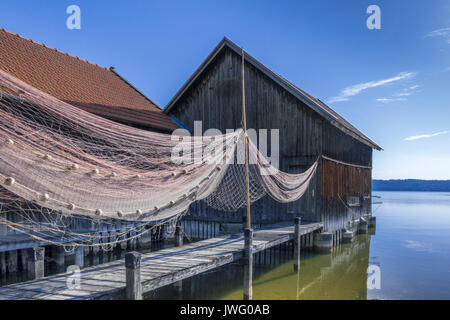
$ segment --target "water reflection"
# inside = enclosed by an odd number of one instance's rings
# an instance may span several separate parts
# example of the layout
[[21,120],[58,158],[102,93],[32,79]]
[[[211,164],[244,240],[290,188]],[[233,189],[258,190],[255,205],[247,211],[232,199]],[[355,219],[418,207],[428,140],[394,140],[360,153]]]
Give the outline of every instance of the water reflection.
[[[373,205],[373,211],[377,218],[376,235],[359,235],[356,242],[338,247],[332,255],[315,255],[311,253],[303,253],[300,275],[293,274],[293,262],[284,256],[273,260],[271,265],[255,265],[254,292],[254,299],[450,299],[450,193],[422,192],[375,192],[374,194],[381,197],[382,205]],[[188,299],[242,299],[242,266],[234,263],[215,272],[183,281],[182,286],[161,288],[150,297],[156,299],[162,298],[167,299],[181,298]],[[367,269],[369,265],[378,267],[381,273],[379,289],[367,288]]]

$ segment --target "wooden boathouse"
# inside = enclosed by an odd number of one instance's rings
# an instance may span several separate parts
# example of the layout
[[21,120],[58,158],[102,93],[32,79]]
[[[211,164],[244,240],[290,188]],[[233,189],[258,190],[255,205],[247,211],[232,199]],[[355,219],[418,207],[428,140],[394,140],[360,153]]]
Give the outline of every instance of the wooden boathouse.
[[[322,240],[319,236],[314,246],[320,248],[321,241],[326,242],[327,249],[338,244],[344,231],[354,228],[354,222],[371,212],[371,183],[372,149],[382,149],[323,103],[305,92],[246,54],[245,63],[247,127],[257,129],[280,129],[280,169],[290,173],[303,172],[319,158],[319,168],[307,192],[301,200],[288,204],[279,204],[266,197],[252,204],[252,221],[255,227],[263,228],[255,232],[255,237],[238,235],[230,236],[234,225],[241,227],[244,210],[236,212],[224,212],[211,209],[201,201],[193,204],[181,223],[187,235],[193,238],[211,238],[211,242],[200,243],[189,247],[189,254],[184,253],[185,247],[169,250],[170,257],[154,253],[144,256],[143,261],[148,264],[134,284],[138,283],[149,290],[174,282],[244,257],[251,269],[252,254],[283,243],[293,243],[299,260],[300,243],[311,248],[319,231],[329,231]],[[194,121],[203,121],[203,129],[216,128],[223,131],[242,127],[241,74],[241,49],[228,39],[223,39],[214,50],[163,110],[129,83],[112,68],[105,68],[0,29],[0,69],[41,90],[84,110],[115,121],[147,130],[169,133],[181,125],[193,130]],[[138,273],[131,270],[135,264],[108,261],[101,269],[90,267],[85,272],[92,280],[89,291],[65,292],[65,275],[39,280],[43,275],[43,262],[47,257],[63,267],[67,254],[61,246],[50,246],[46,243],[34,241],[0,225],[0,276],[27,268],[36,282],[10,286],[1,290],[0,298],[88,298],[110,297],[107,287],[116,293],[124,294],[131,278]],[[97,226],[95,231],[91,226],[80,223],[76,231],[97,232],[115,237],[114,230]],[[75,252],[75,263],[83,267],[84,256],[88,254],[98,258],[98,246],[88,250]],[[14,212],[5,211],[9,203],[0,203],[0,215],[9,215],[8,220],[14,221]],[[136,248],[136,243],[129,243],[121,248],[130,251]],[[58,294],[51,293],[55,285],[62,290]],[[179,244],[182,234],[179,230],[175,235]],[[185,258],[188,264],[180,264],[178,260]],[[127,228],[126,224],[117,228]]]
[[[245,87],[247,127],[255,129],[279,129],[280,170],[290,173],[301,173],[319,159],[319,168],[307,192],[299,201],[286,204],[277,203],[267,196],[252,205],[252,221],[256,226],[291,220],[299,213],[304,220],[324,223],[324,229],[329,232],[338,233],[348,227],[348,223],[370,213],[371,207],[371,187],[372,149],[381,150],[381,148],[319,99],[315,98],[265,66],[245,52]],[[242,128],[241,69],[241,48],[228,39],[224,38],[164,108],[164,112],[178,120],[193,132],[195,121],[202,121],[202,129],[216,128],[224,132],[228,129]],[[192,204],[187,220],[226,223],[241,223],[244,209],[235,213],[218,211],[207,207],[203,202]]]

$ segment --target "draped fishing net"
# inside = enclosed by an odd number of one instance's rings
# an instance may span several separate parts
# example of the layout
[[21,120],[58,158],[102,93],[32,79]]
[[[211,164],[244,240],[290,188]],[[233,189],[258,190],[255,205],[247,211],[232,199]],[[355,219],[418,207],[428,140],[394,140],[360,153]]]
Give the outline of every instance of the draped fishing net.
[[[109,245],[141,236],[160,224],[176,222],[188,209],[192,202],[204,199],[208,205],[220,210],[234,211],[246,205],[245,186],[245,170],[243,160],[245,135],[241,129],[229,134],[210,137],[171,135],[147,131],[120,124],[84,111],[32,87],[0,70],[0,223],[17,232],[22,233],[41,241],[67,245]],[[250,198],[253,203],[267,194],[279,202],[295,201],[304,194],[317,168],[317,161],[303,174],[288,174],[277,170],[269,164],[249,138],[249,154]]]

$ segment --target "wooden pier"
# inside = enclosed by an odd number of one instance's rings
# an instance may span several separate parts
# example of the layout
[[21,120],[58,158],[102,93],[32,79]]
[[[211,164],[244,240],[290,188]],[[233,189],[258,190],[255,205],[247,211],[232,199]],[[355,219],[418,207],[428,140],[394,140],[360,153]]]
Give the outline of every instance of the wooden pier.
[[[73,272],[51,276],[36,280],[0,287],[0,300],[74,300],[97,299],[125,299],[127,290],[127,279],[129,283],[132,274],[133,279],[139,279],[139,288],[144,294],[156,289],[216,268],[243,258],[244,254],[244,235],[241,233],[230,235],[221,236],[177,247],[152,252],[140,255],[140,261],[127,261],[121,260],[83,269],[78,272]],[[253,231],[252,254],[256,253],[292,240],[294,240],[294,223],[279,223]],[[323,223],[306,223],[299,226],[298,233],[304,243],[312,244],[314,232],[323,228]],[[133,274],[129,268],[135,268],[139,274]]]

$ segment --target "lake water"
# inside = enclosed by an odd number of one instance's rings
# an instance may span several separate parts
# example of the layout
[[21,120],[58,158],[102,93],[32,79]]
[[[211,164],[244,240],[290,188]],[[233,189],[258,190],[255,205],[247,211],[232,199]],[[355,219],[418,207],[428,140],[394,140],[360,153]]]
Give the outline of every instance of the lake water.
[[[294,273],[292,257],[288,254],[286,248],[281,248],[268,254],[269,262],[256,264],[254,272],[254,299],[450,299],[450,193],[404,192],[374,192],[373,195],[382,197],[373,199],[373,215],[377,217],[376,229],[365,235],[359,235],[353,243],[342,245],[334,249],[333,254],[316,254],[309,252],[302,254],[300,273]],[[240,263],[234,263],[212,272],[184,280],[180,283],[159,289],[147,297],[153,299],[241,299],[243,294],[242,287],[243,272]],[[367,273],[369,265],[371,272]]]

